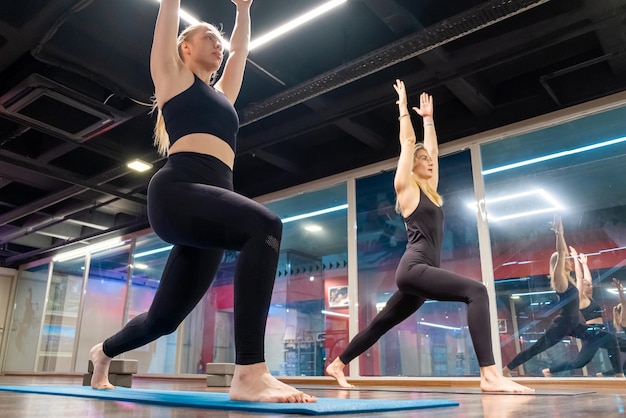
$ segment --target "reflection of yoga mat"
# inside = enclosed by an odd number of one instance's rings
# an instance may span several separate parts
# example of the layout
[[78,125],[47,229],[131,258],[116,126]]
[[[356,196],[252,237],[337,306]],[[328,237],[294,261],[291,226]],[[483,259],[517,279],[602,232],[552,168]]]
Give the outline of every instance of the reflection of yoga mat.
[[337,386],[307,385],[296,385],[300,389],[334,389],[358,391],[378,391],[401,392],[428,393],[462,394],[499,395],[528,395],[539,396],[543,395],[562,396],[570,396],[595,393],[595,391],[587,390],[556,390],[538,389],[534,392],[524,393],[501,393],[495,392],[487,393],[483,392],[478,388],[465,388],[461,387],[457,388],[447,387],[421,387],[417,388],[411,387],[402,387],[360,386],[353,388],[341,388]]
[[383,400],[319,398],[317,403],[301,404],[267,403],[231,401],[227,393],[140,389],[123,388],[119,387],[114,390],[94,390],[90,387],[76,386],[0,386],[0,391],[5,391],[40,394],[68,396],[143,403],[165,406],[192,407],[208,409],[279,413],[292,413],[314,415],[364,413],[457,406],[458,402],[437,399],[429,400]]

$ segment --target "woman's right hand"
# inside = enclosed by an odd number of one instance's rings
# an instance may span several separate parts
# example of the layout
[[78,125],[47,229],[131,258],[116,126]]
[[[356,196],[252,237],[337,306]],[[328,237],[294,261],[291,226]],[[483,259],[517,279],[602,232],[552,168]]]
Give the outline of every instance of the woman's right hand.
[[398,99],[396,102],[401,109],[406,109],[408,105],[407,102],[407,98],[405,85],[403,81],[398,79],[396,79],[396,84],[395,82],[394,88],[396,91],[398,95]]
[[554,218],[553,225],[551,229],[554,233],[558,235],[562,235],[563,233],[563,228],[561,216],[555,214]]

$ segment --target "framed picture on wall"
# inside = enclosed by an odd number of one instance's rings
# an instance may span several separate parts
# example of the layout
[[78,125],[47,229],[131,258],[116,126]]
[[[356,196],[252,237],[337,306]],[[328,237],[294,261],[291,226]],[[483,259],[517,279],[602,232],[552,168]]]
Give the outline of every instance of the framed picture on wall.
[[346,307],[349,305],[348,292],[348,286],[339,286],[335,287],[328,287],[328,306],[332,308],[333,307]]
[[506,319],[498,319],[498,327],[499,333],[507,333],[507,324]]

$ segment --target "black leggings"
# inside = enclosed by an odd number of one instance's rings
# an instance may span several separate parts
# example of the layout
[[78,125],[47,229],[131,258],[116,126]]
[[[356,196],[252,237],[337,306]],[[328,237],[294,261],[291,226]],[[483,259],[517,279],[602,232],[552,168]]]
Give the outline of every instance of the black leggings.
[[578,317],[557,316],[553,321],[544,334],[532,345],[527,349],[517,354],[513,360],[506,365],[511,371],[531,359],[533,357],[549,349],[567,336],[572,336],[583,339],[587,338],[586,331],[586,325],[579,321]]
[[[626,338],[624,338],[624,334],[620,333],[619,335],[616,335],[619,350],[623,353],[626,353]],[[615,369],[611,369],[602,373],[603,376],[614,376],[616,373]],[[626,371],[626,359],[622,365],[622,371]]]
[[399,290],[394,293],[388,301],[384,309],[360,332],[353,339],[339,357],[343,363],[347,364],[374,344],[382,335],[416,311],[428,299],[443,301],[457,301],[467,303],[468,326],[480,367],[495,365],[491,343],[491,333],[488,300],[488,296],[485,286],[481,283],[442,269],[424,264],[416,263],[411,252],[406,252],[403,256],[396,271],[396,281]]
[[573,361],[565,362],[560,363],[549,368],[550,372],[554,373],[581,368],[588,364],[593,358],[597,351],[601,348],[606,349],[613,369],[618,373],[622,373],[622,367],[620,359],[620,352],[618,344],[618,340],[616,336],[605,331],[595,329],[591,326],[587,331],[587,338],[582,340],[582,346],[578,355]]
[[206,293],[219,267],[224,249],[240,251],[234,276],[234,315],[236,364],[254,364],[264,361],[264,340],[266,323],[274,282],[282,233],[282,222],[277,216],[262,205],[232,191],[232,170],[215,158],[193,153],[177,153],[170,156],[165,166],[151,179],[148,191],[148,212],[150,223],[156,234],[167,242],[174,244],[149,311],[134,318],[119,332],[104,341],[103,348],[105,355],[112,357],[146,344],[175,330]]

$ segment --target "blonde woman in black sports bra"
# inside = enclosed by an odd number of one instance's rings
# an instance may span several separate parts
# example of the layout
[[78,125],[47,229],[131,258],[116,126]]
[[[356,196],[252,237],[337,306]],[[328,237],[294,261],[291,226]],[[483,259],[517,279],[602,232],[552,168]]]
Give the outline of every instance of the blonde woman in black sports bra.
[[279,217],[261,205],[233,191],[233,170],[239,121],[233,105],[241,87],[250,36],[250,7],[253,0],[230,0],[236,5],[237,13],[227,60],[222,74],[214,85],[210,85],[222,63],[224,53],[222,36],[214,26],[202,23],[188,27],[178,35],[180,0],[161,0],[154,35],[150,61],[151,73],[155,87],[156,107],[158,114],[155,132],[155,143],[161,153],[168,156],[168,162],[151,179],[148,190],[148,212],[150,223],[156,234],[169,243],[174,244],[149,311],[134,318],[120,331],[91,349],[90,357],[95,365],[91,385],[95,389],[114,389],[108,380],[108,367],[113,357],[146,344],[175,330],[206,293],[220,264],[224,249],[240,251],[234,279],[234,314],[236,365],[229,396],[234,400],[266,402],[315,402],[316,398],[305,394],[279,381],[270,374],[264,359],[264,340],[266,323],[277,265],[282,232],[282,223]]

